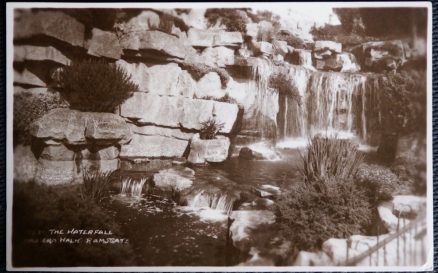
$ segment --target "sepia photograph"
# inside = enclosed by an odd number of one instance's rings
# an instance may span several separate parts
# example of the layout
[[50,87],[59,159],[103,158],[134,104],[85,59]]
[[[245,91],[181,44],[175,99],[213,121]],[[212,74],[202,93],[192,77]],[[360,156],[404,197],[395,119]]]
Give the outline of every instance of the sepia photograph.
[[7,3],[7,10],[7,264],[8,270],[51,271],[326,271],[424,271],[433,269],[432,160],[432,84],[431,2],[348,2],[292,3],[233,2],[226,3]]

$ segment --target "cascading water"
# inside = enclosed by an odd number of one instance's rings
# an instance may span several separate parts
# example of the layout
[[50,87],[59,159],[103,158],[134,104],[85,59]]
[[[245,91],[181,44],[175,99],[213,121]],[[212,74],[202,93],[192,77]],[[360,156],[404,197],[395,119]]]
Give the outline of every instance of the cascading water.
[[257,58],[255,65],[251,66],[251,71],[255,85],[254,87],[256,95],[254,106],[256,110],[255,121],[254,127],[259,131],[262,139],[267,138],[275,138],[276,130],[276,117],[278,110],[277,102],[278,100],[278,95],[269,88],[269,80],[274,68],[271,60],[266,58]]
[[224,212],[228,215],[230,213],[236,200],[235,198],[231,196],[226,193],[220,192],[222,193],[211,193],[201,190],[196,193],[192,199],[188,200],[188,206],[194,208],[208,208]]
[[284,141],[279,145],[287,147],[283,143],[288,139],[293,139],[300,142],[307,137],[320,133],[334,135],[341,138],[350,138],[358,136],[363,141],[367,142],[369,139],[369,132],[376,122],[375,116],[380,112],[379,109],[378,89],[377,81],[372,77],[362,74],[327,72],[313,72],[298,66],[290,66],[290,75],[293,82],[301,96],[301,105],[286,97],[279,103],[283,103],[283,107],[280,106],[283,121],[279,126],[278,130]]
[[124,178],[122,181],[121,195],[123,196],[127,196],[131,197],[140,198],[142,194],[143,187],[147,180],[146,178],[142,178],[139,180],[135,180],[131,178]]

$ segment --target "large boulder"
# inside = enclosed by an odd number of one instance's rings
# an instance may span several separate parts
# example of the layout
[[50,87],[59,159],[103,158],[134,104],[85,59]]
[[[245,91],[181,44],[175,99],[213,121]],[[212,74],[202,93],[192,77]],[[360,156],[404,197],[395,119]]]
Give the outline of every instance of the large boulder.
[[222,46],[235,47],[239,47],[243,42],[242,34],[238,31],[234,32],[224,31],[220,31],[218,32],[217,32],[214,38],[214,42],[213,46]]
[[64,109],[54,109],[31,124],[29,131],[32,136],[42,139],[51,139],[58,140],[70,145],[82,145],[87,143],[102,144],[126,143],[131,137],[131,133],[124,119],[117,115],[109,113],[104,113],[82,112],[76,110]]
[[148,136],[161,136],[174,138],[178,139],[189,140],[193,137],[193,133],[188,132],[184,132],[180,129],[169,128],[156,126],[153,125],[137,126],[131,123],[130,122],[129,127],[130,127],[132,132],[136,134]]
[[140,124],[154,125],[178,128],[182,127],[188,129],[200,130],[202,126],[202,123],[213,117],[220,123],[223,123],[224,125],[220,132],[225,133],[229,133],[233,127],[237,118],[238,106],[234,104],[198,99],[190,99],[181,97],[161,96],[153,94],[149,94],[140,92],[136,92],[133,96],[126,100],[121,106],[121,116],[134,120]]
[[159,158],[163,158],[183,157],[184,154],[188,146],[189,141],[184,140],[160,136],[150,136],[144,135],[134,134],[130,143],[126,144],[121,147],[120,157],[138,157]]
[[28,85],[36,87],[46,87],[47,85],[43,79],[36,75],[32,72],[25,68],[21,71],[14,70],[14,79],[13,77],[14,83],[25,85]]
[[35,11],[27,10],[21,12],[19,15],[15,17],[14,24],[14,38],[15,40],[31,38],[39,35],[43,35],[51,37],[67,43],[73,46],[77,46],[82,47],[84,44],[84,38],[85,28],[83,24],[79,22],[74,18],[60,11]]
[[51,61],[63,65],[67,65],[70,63],[70,59],[57,49],[51,46],[44,47],[44,46],[20,45],[15,45],[14,48],[14,62],[35,61]]
[[37,168],[35,176],[35,182],[39,184],[54,185],[68,184],[76,182],[80,182],[82,178],[81,166],[80,161],[56,161],[41,159],[39,159]]
[[204,50],[199,58],[199,61],[209,66],[216,67],[225,67],[228,65],[234,65],[235,61],[234,56],[234,50],[223,46],[219,46],[215,47],[209,47]]
[[333,263],[329,256],[324,252],[320,251],[315,253],[313,252],[304,251],[300,251],[297,256],[293,264],[291,265],[296,266],[324,266],[333,265]]
[[118,147],[114,146],[93,146],[87,148],[80,151],[81,155],[79,156],[84,160],[96,161],[99,160],[110,160],[117,159],[119,156],[120,150]]
[[142,135],[157,136],[161,136],[168,137],[185,140],[190,140],[193,136],[195,134],[188,132],[184,132],[180,129],[176,129],[156,126],[151,125],[141,126],[137,126],[133,124],[130,123],[129,126],[132,132],[136,134]]
[[[171,63],[163,65],[155,65],[149,67],[142,63],[129,63],[123,60],[119,60],[115,62],[131,76],[132,81],[138,85],[139,89],[138,91],[162,95],[177,96],[181,96],[189,98],[192,98],[196,89],[196,84],[195,82],[187,71],[183,70],[175,63]],[[166,78],[162,76],[166,74]]]
[[190,148],[190,152],[188,158],[188,162],[195,164],[202,164],[208,162],[212,162],[216,163],[225,161],[228,157],[230,142],[229,138],[224,136],[218,136],[214,139],[203,140],[199,138],[199,134],[196,134],[191,141]]
[[234,220],[230,227],[231,236],[234,244],[236,246],[240,249],[248,248],[247,244],[249,243],[250,237],[250,232],[254,229],[261,225],[270,224],[275,223],[276,218],[274,213],[270,211],[266,210],[237,210],[231,212],[230,218]]
[[17,145],[14,149],[14,153],[13,157],[14,163],[14,181],[23,182],[29,182],[33,180],[35,176],[35,173],[37,168],[38,162],[33,152],[32,151],[30,146]]
[[187,46],[178,38],[174,36],[160,31],[153,30],[151,31],[145,31],[136,33],[135,39],[131,37],[128,41],[124,40],[120,43],[124,49],[145,51],[146,50],[156,52],[173,57],[180,59],[184,59],[188,51]]
[[53,161],[70,161],[74,160],[75,156],[75,152],[74,151],[69,149],[64,145],[60,143],[57,145],[48,145],[44,147],[39,157],[41,159],[43,159]]
[[187,189],[192,186],[195,172],[189,168],[171,168],[169,169],[162,170],[155,174],[153,178],[154,183],[156,187],[162,190],[169,191],[182,191]]
[[360,66],[356,62],[355,56],[350,53],[336,53],[324,57],[323,59],[315,59],[316,69],[321,70],[329,71],[348,72],[357,72],[360,70]]
[[214,43],[216,32],[209,30],[204,30],[200,29],[190,28],[188,32],[188,41],[191,46],[198,47],[211,47],[215,44]]
[[321,41],[316,41],[314,45],[314,50],[315,52],[319,52],[328,50],[337,53],[341,53],[342,51],[342,44],[337,42],[324,40],[319,40]]
[[219,75],[215,72],[209,72],[200,79],[198,80],[196,89],[195,94],[197,98],[207,98],[205,97],[214,98],[219,98],[223,97],[226,93],[226,90],[222,88],[221,80],[220,79]]
[[86,42],[86,48],[88,49],[87,53],[94,56],[111,58],[114,59],[120,59],[121,55],[123,51],[121,45],[120,47],[119,41],[115,33],[101,30],[97,28],[92,29],[91,39]]
[[368,42],[354,47],[351,51],[356,57],[362,67],[369,71],[378,72],[391,71],[399,68],[406,60],[406,51],[403,42],[400,40],[391,40],[389,41],[380,41]]

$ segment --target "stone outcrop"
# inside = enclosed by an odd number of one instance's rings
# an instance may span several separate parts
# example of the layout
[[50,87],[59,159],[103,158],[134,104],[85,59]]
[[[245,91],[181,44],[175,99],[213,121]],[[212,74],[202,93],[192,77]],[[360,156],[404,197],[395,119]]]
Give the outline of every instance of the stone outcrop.
[[[196,91],[196,84],[187,71],[183,70],[175,63],[171,63],[163,65],[154,65],[149,67],[142,63],[129,63],[123,60],[115,62],[126,71],[131,77],[132,81],[138,85],[139,89],[138,91],[161,95],[176,96],[180,96],[189,98],[193,98],[193,96]],[[167,75],[164,78],[163,75]]]
[[393,40],[389,41],[380,41],[363,43],[350,50],[356,57],[362,67],[369,71],[378,72],[390,71],[395,70],[401,66],[406,60],[406,50],[404,45],[401,40]]
[[189,168],[172,168],[163,170],[154,175],[153,180],[156,187],[162,190],[169,191],[182,191],[188,189],[192,186],[195,172]]
[[230,218],[234,220],[230,228],[230,231],[232,235],[233,244],[240,249],[247,249],[250,247],[248,242],[249,238],[249,232],[253,229],[263,224],[273,224],[276,218],[274,213],[270,211],[266,210],[238,210],[236,211],[232,211]]
[[188,146],[189,141],[180,139],[172,138],[156,135],[150,136],[144,135],[134,134],[130,143],[122,146],[120,154],[120,157],[137,157],[160,158],[164,158],[183,157],[184,154]]
[[180,59],[184,59],[189,51],[186,45],[178,38],[172,35],[159,31],[153,30],[147,31],[139,32],[134,35],[128,36],[129,38],[122,39],[120,42],[123,48],[131,50],[140,51],[149,50]]
[[342,45],[343,44],[332,41],[320,40],[321,41],[316,41],[314,45],[314,52],[324,52],[328,50],[335,53],[341,53],[342,51]]
[[37,166],[38,162],[35,156],[32,151],[30,146],[17,145],[14,149],[13,160],[14,158],[14,181],[21,182],[29,182],[34,179]]
[[101,57],[105,57],[115,59],[120,59],[122,52],[122,48],[119,43],[119,41],[115,33],[101,30],[97,28],[92,28],[92,34],[91,39],[87,41],[85,46],[88,50],[87,53],[94,56]]
[[191,28],[188,32],[188,42],[191,46],[198,47],[213,47],[220,46],[235,47],[239,47],[243,42],[242,36],[240,32],[231,32],[220,30],[204,30]]
[[24,85],[28,85],[36,87],[45,87],[47,86],[46,82],[32,72],[25,68],[21,71],[14,70],[14,83],[16,83]]
[[212,163],[222,162],[226,160],[228,156],[230,145],[230,141],[228,137],[222,136],[218,136],[214,139],[208,139],[204,140],[199,138],[199,134],[196,134],[191,140],[190,148],[190,152],[188,158],[188,162],[195,164],[203,164],[207,162],[214,162]]
[[220,79],[219,75],[215,72],[209,72],[200,79],[196,84],[196,90],[195,92],[196,98],[203,98],[207,97],[214,98],[219,98],[223,97],[226,93],[226,90],[222,88],[221,80]]
[[69,145],[83,145],[89,142],[93,143],[118,144],[126,143],[131,137],[131,133],[123,118],[114,114],[106,113],[81,112],[76,110],[64,109],[54,109],[30,125],[30,134],[36,138],[57,140]]
[[228,65],[234,65],[235,61],[234,55],[235,56],[234,50],[223,46],[218,46],[216,47],[210,47],[206,48],[198,58],[199,61],[209,66],[216,67],[225,67]]
[[85,28],[83,24],[79,22],[74,18],[60,11],[35,11],[27,10],[22,12],[14,19],[14,40],[31,38],[38,35],[42,35],[54,38],[74,46],[82,47],[84,44],[84,38]]
[[183,132],[182,130],[178,129],[162,127],[150,125],[142,126],[137,126],[133,124],[129,124],[129,126],[132,132],[141,135],[158,136],[169,137],[184,140],[190,140],[193,136],[195,134],[188,132]]
[[181,97],[159,96],[158,95],[136,92],[133,96],[125,101],[121,106],[121,116],[134,120],[141,124],[147,124],[178,128],[182,127],[188,129],[197,130],[201,129],[201,123],[213,117],[220,123],[225,123],[220,132],[225,133],[229,133],[233,127],[237,117],[238,109],[237,105],[209,100],[191,99]]
[[14,46],[14,62],[35,61],[51,61],[63,65],[67,65],[70,63],[70,59],[57,49],[51,46],[44,47],[44,46],[21,45],[19,46]]

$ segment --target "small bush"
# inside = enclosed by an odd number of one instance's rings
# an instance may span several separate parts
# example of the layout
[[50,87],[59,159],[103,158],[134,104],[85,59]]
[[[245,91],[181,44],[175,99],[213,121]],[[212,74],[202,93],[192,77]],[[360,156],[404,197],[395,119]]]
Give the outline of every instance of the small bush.
[[84,200],[92,200],[97,202],[101,202],[104,198],[109,196],[109,189],[112,176],[114,172],[87,171],[84,171],[83,178],[84,180],[80,187],[81,198]]
[[362,164],[359,168],[357,173],[355,177],[359,186],[363,187],[366,192],[371,203],[376,206],[383,201],[387,201],[392,200],[392,196],[394,192],[399,186],[399,180],[396,175],[387,168],[378,165],[372,164],[370,165],[366,164]]
[[161,13],[160,15],[160,19],[159,26],[155,29],[162,31],[171,35],[173,26],[180,28],[184,32],[188,31],[189,27],[185,24],[183,20],[170,14],[166,13]]
[[289,46],[300,49],[306,48],[306,46],[303,40],[300,38],[287,31],[281,31],[277,33],[275,38],[278,40],[285,41],[286,41]]
[[303,165],[302,172],[306,181],[313,181],[333,178],[344,179],[348,179],[355,176],[363,159],[363,155],[358,151],[357,146],[348,140],[336,139],[321,137],[317,136],[312,139],[305,156],[303,156]]
[[330,238],[345,238],[353,234],[364,234],[371,222],[373,214],[372,208],[364,191],[355,185],[352,180],[348,180],[337,178],[331,178],[296,184],[293,188],[291,192],[281,196],[277,202],[279,224],[282,226],[282,232],[292,243],[299,250],[315,251],[320,249],[323,242]]
[[72,108],[83,111],[104,112],[113,112],[115,108],[128,98],[132,93],[138,89],[137,85],[131,82],[131,77],[123,69],[116,65],[107,63],[101,61],[97,61],[85,60],[87,61],[76,62],[64,68],[60,75],[61,85]]
[[412,194],[410,193],[425,195],[427,188],[427,164],[425,159],[417,156],[412,156],[408,154],[402,154],[396,158],[394,162],[391,166],[391,170],[396,174],[399,179],[401,186],[402,190],[398,190],[403,194]]
[[46,93],[36,93],[24,91],[14,94],[13,119],[13,124],[14,146],[21,144],[26,145],[31,144],[31,140],[32,138],[28,130],[31,123],[53,109],[58,108],[64,108],[68,107],[67,102],[62,98],[58,92],[47,91]]
[[211,118],[201,123],[202,126],[200,130],[200,138],[203,139],[214,139],[219,131],[223,128],[224,124],[223,123],[219,123],[214,119]]
[[202,77],[211,72],[214,72],[218,74],[220,78],[221,82],[222,88],[226,88],[228,83],[229,82],[231,77],[230,76],[228,72],[224,69],[223,68],[211,67],[207,65],[199,63],[185,63],[181,66],[188,71],[195,80],[199,81]]
[[243,11],[237,9],[225,8],[220,9],[216,8],[211,9],[207,9],[205,14],[205,18],[207,18],[208,23],[210,27],[215,25],[219,22],[225,26],[228,31],[238,31],[242,33],[246,33],[246,23],[248,22],[248,18],[245,17]]

